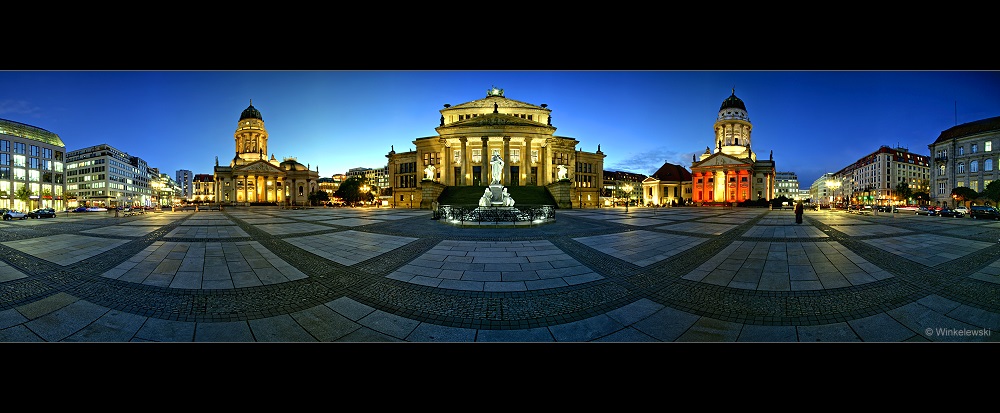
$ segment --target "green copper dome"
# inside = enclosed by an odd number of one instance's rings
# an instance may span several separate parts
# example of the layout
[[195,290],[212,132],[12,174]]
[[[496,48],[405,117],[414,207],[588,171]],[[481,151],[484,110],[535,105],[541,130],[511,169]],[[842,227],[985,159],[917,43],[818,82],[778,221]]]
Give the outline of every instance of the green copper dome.
[[250,119],[255,119],[262,120],[261,114],[252,104],[252,99],[250,105],[250,106],[242,112],[239,120]]
[[734,108],[744,110],[742,111],[747,111],[744,102],[739,98],[735,96],[735,90],[733,89],[732,95],[724,100],[720,108],[720,112],[728,108]]

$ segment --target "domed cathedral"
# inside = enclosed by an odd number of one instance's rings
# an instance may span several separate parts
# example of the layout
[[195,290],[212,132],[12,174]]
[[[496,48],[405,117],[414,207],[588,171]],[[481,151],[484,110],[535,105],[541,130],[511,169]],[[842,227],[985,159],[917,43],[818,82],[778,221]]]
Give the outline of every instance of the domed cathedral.
[[[562,207],[597,207],[603,178],[604,155],[598,146],[596,153],[579,150],[577,139],[553,135],[556,131],[548,104],[535,105],[505,97],[503,89],[491,87],[484,98],[456,105],[444,104],[436,131],[438,135],[414,139],[415,150],[397,153],[393,148],[387,155],[390,181],[393,187],[393,205],[429,208],[445,187],[488,187],[496,176],[501,185],[509,187],[526,186],[545,186]],[[492,168],[500,168],[499,177],[493,174]]]
[[250,104],[241,114],[234,134],[235,146],[235,154],[228,166],[220,166],[217,156],[214,171],[214,179],[216,202],[231,205],[307,205],[310,192],[316,191],[319,177],[318,166],[312,171],[309,166],[299,163],[295,157],[286,157],[281,163],[271,154],[269,159],[267,148],[269,136],[264,124],[260,111],[253,106],[251,100]]
[[768,200],[773,199],[775,184],[775,164],[770,154],[768,160],[758,160],[751,146],[752,140],[751,136],[752,126],[745,104],[740,98],[736,97],[734,88],[731,95],[722,102],[714,127],[715,135],[712,147],[708,147],[698,160],[692,159],[692,199],[697,205],[738,202],[761,199]]

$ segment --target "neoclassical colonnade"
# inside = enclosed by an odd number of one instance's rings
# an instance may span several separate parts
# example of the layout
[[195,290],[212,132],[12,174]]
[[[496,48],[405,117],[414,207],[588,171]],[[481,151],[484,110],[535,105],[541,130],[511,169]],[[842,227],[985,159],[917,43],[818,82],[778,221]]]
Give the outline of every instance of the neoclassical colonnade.
[[745,169],[700,171],[692,173],[693,197],[693,202],[739,202],[751,199],[751,183],[752,171]]
[[[491,179],[491,166],[490,161],[493,149],[497,149],[504,162],[501,177],[501,184],[506,185],[513,184],[511,167],[517,167],[517,181],[518,186],[531,185],[531,167],[538,167],[535,185],[543,185],[551,181],[552,168],[549,154],[550,148],[547,139],[528,136],[513,141],[510,136],[495,137],[483,136],[476,141],[463,136],[458,138],[458,145],[448,138],[441,138],[439,141],[444,147],[440,164],[447,166],[440,168],[440,181],[448,185],[463,186],[478,184],[487,186]],[[472,149],[480,149],[479,158],[473,158]],[[531,151],[538,150],[538,159],[533,161]],[[474,166],[480,166],[477,176],[473,176]],[[541,140],[541,145],[533,146],[534,139]],[[519,149],[515,159],[511,149]],[[502,140],[502,147],[496,144]]]

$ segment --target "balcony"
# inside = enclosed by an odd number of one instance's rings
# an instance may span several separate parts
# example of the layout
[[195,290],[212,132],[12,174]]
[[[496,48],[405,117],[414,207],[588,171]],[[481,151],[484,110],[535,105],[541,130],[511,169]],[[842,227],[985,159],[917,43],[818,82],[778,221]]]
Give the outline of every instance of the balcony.
[[934,159],[935,163],[947,163],[948,159],[948,157],[946,156],[942,156],[938,157],[935,157]]

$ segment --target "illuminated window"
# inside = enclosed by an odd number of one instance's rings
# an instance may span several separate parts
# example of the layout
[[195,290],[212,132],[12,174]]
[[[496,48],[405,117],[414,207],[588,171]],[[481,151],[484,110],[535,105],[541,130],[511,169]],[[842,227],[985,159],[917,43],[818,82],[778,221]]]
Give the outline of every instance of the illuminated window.
[[510,161],[513,163],[519,163],[520,161],[520,149],[511,149],[510,152]]
[[537,163],[539,159],[539,151],[537,150],[531,150],[531,162],[533,163]]
[[482,161],[482,150],[480,149],[472,149],[472,161],[477,163]]
[[986,152],[990,152],[992,149],[992,142],[990,141],[986,141],[984,144],[984,151]]

